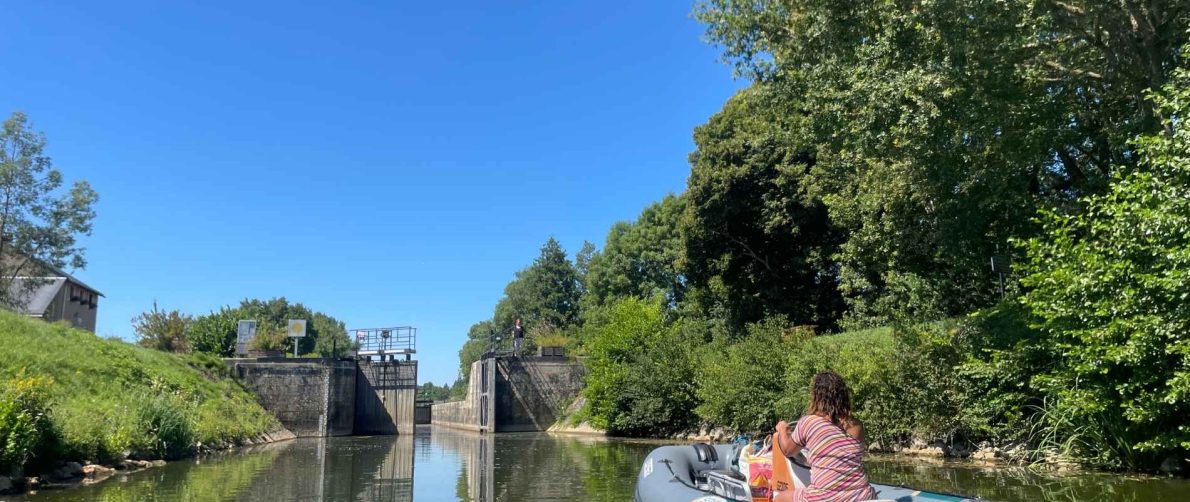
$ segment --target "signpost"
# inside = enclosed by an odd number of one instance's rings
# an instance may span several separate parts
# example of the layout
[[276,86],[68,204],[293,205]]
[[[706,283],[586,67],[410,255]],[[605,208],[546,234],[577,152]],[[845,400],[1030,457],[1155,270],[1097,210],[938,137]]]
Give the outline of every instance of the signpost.
[[255,337],[257,324],[256,320],[239,320],[237,324],[236,354],[242,356],[247,354],[248,350],[248,346],[253,338]]
[[1005,276],[1008,272],[1010,265],[1008,259],[1003,256],[995,255],[990,258],[990,264],[993,271],[998,274],[1001,299],[1003,301],[1005,294]]
[[287,333],[290,338],[294,338],[294,357],[297,358],[298,354],[298,338],[302,338],[305,337],[306,331],[306,320],[300,320],[290,319],[288,322]]

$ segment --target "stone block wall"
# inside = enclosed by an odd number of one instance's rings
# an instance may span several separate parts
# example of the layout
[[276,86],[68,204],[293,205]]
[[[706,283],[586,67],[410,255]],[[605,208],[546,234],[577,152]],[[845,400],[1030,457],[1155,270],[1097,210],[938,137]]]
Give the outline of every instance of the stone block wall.
[[356,368],[355,362],[320,359],[228,359],[227,363],[233,370],[236,378],[257,395],[263,407],[274,415],[288,429],[299,437],[343,436],[353,434]]

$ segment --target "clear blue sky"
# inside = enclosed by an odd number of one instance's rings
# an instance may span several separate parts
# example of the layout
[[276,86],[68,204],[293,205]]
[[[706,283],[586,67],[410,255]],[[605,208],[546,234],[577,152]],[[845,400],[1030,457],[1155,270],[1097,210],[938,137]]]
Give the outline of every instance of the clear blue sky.
[[525,2],[468,0],[459,2],[77,2],[7,2],[0,38],[0,112],[24,111],[49,138],[49,154],[68,180],[85,179],[101,194],[93,235],[85,239],[89,266],[77,276],[106,294],[99,309],[99,335],[132,338],[130,318],[157,303],[198,315],[248,297],[284,296],[345,320],[349,328],[407,324],[419,327],[420,380],[448,384],[457,374],[457,352],[471,323],[488,318],[506,283],[535,257],[541,244],[552,234],[573,254],[585,239],[601,245],[612,222],[633,218],[650,202],[685,188],[692,128],[708,119],[739,86],[690,15],[692,1],[608,2]]

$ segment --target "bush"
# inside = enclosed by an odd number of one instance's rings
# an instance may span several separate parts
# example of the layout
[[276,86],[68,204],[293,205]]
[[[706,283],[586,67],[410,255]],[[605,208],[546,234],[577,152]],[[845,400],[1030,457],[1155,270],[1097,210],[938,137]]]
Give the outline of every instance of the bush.
[[155,301],[152,310],[139,315],[132,320],[138,342],[141,346],[167,352],[185,353],[190,351],[190,346],[187,338],[192,319],[189,315],[183,314],[177,310],[167,312],[158,308]]
[[1037,344],[1054,352],[1053,366],[1032,378],[1031,384],[1048,397],[1045,417],[1058,417],[1048,425],[1087,443],[1073,453],[1096,466],[1133,468],[1156,465],[1169,456],[1184,457],[1190,450],[1190,429],[1185,424],[1190,412],[1190,309],[1186,308],[1190,292],[1190,208],[1190,131],[1184,122],[1190,111],[1190,72],[1183,70],[1156,100],[1164,117],[1178,117],[1165,123],[1168,132],[1138,140],[1141,167],[1115,179],[1108,194],[1084,199],[1086,210],[1076,214],[1045,213],[1042,218],[1045,236],[1024,242],[1028,257],[1023,284],[1030,289],[1021,300],[1034,316],[1041,336]]
[[0,397],[0,476],[14,470],[21,470],[33,456],[53,449],[56,442],[55,432],[49,415],[50,405],[47,390],[52,381],[45,377],[18,377],[7,382]]
[[697,424],[693,410],[697,403],[689,348],[680,335],[681,326],[664,322],[664,308],[661,300],[651,301],[629,298],[618,301],[611,306],[607,323],[600,328],[588,345],[589,352],[587,385],[584,390],[592,423],[614,434],[637,436],[663,436],[687,430]]
[[789,414],[778,411],[779,402],[788,406],[787,396],[789,392],[785,376],[788,356],[805,347],[805,335],[792,333],[786,337],[785,328],[787,323],[784,317],[775,317],[746,327],[747,336],[735,344],[721,338],[706,346],[700,353],[700,364],[697,371],[697,396],[700,401],[696,412],[704,421],[727,427],[740,432],[761,433],[770,431],[779,419],[787,418]]
[[166,393],[138,395],[137,420],[139,430],[144,432],[134,444],[133,456],[150,459],[171,459],[180,457],[190,452],[195,442],[193,406],[185,395],[177,395]]
[[224,306],[218,311],[197,317],[190,328],[189,341],[194,351],[209,353],[224,357],[233,357],[236,348],[237,324],[240,319],[239,312]]
[[256,335],[249,344],[250,348],[258,350],[282,350],[286,339],[285,331],[278,329],[259,329]]

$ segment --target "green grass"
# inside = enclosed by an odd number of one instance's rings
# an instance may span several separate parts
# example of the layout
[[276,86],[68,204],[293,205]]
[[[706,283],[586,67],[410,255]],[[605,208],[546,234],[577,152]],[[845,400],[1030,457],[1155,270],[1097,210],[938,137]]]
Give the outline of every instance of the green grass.
[[891,347],[893,343],[893,328],[889,327],[872,328],[820,336],[815,339],[818,343],[834,346],[855,343],[872,343],[884,347]]
[[109,461],[128,456],[135,458],[174,458],[193,452],[198,444],[215,447],[234,445],[278,426],[274,418],[263,409],[251,395],[230,378],[221,360],[207,355],[175,355],[147,349],[116,340],[105,340],[89,333],[0,310],[0,382],[39,381],[48,400],[54,445],[42,445],[32,453],[30,464],[56,457],[74,460]]

